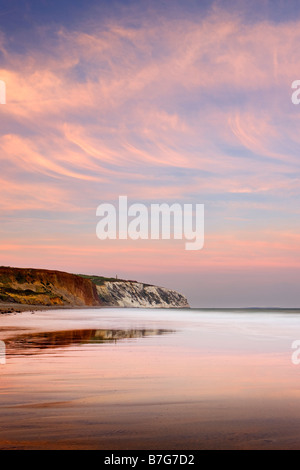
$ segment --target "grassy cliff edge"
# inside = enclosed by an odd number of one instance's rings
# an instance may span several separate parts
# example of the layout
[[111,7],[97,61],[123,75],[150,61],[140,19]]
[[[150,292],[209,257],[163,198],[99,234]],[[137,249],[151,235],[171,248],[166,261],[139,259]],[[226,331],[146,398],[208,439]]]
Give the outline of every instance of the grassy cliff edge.
[[15,305],[53,307],[73,307],[96,306],[158,308],[190,308],[187,299],[181,294],[172,290],[138,282],[100,276],[70,274],[58,271],[38,269],[29,269],[5,267],[0,267],[0,305]]

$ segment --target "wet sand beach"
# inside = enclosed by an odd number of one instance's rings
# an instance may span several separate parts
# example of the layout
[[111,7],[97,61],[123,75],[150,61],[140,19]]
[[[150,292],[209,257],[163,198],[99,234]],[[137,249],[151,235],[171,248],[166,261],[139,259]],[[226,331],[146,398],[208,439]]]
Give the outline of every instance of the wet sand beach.
[[130,449],[159,450],[228,449],[300,449],[300,367],[292,363],[292,342],[298,338],[300,315],[298,311],[221,311],[187,310],[79,309],[75,310],[46,310],[34,313],[28,312],[0,316],[0,339],[5,345],[5,363],[0,364],[0,449],[92,449],[121,450]]

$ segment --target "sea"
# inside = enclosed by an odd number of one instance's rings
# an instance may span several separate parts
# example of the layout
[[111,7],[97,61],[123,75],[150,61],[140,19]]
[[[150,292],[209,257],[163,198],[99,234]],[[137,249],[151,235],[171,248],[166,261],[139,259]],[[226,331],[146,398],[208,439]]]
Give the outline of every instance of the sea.
[[231,449],[300,449],[300,310],[282,309],[159,309],[90,308],[86,309],[65,309],[0,315],[0,450],[12,449],[190,450]]

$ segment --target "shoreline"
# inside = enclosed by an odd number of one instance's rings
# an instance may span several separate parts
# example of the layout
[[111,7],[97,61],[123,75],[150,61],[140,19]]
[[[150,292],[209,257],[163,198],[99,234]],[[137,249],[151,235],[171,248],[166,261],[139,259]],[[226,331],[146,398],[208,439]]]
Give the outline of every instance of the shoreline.
[[[0,316],[5,315],[16,314],[24,312],[32,312],[32,313],[41,311],[62,310],[98,309],[100,310],[105,309],[127,309],[132,308],[137,309],[143,309],[156,310],[156,308],[144,307],[128,307],[105,305],[88,306],[84,305],[80,306],[76,305],[37,305],[23,304],[4,302],[0,302]],[[260,313],[260,311],[273,312],[275,313],[280,311],[284,311],[296,313],[300,313],[300,307],[257,307],[253,308],[249,307],[223,307],[225,308],[218,307],[210,308],[200,307],[191,307],[187,308],[181,307],[170,307],[165,310],[180,309],[182,308],[190,311],[194,310],[207,311],[225,311],[238,312],[242,311],[245,312]]]
[[[153,310],[157,310],[157,308],[152,307],[128,307],[118,306],[104,305],[88,306],[84,305],[80,306],[76,305],[55,305],[51,306],[37,305],[21,304],[13,303],[15,304],[7,303],[0,303],[0,315],[9,315],[16,314],[24,312],[31,312],[33,313],[41,311],[62,310],[80,310],[95,309],[99,310],[108,309],[119,309],[124,310],[133,308],[137,310],[142,309]],[[170,308],[163,307],[159,307],[166,310],[178,309],[178,310],[182,308],[188,310],[193,310],[189,307],[168,307]]]
[[[32,313],[40,311],[56,310],[77,309],[97,309],[110,308],[112,307],[94,306],[85,306],[63,305],[65,306],[57,305],[53,306],[35,305],[22,304],[0,303],[0,315],[11,314],[15,314],[25,312],[32,312]],[[118,307],[113,307],[116,308]]]
[[16,304],[2,303],[4,304],[0,304],[0,315],[2,315],[15,314],[29,311],[30,312],[34,312],[40,310],[52,309],[51,308],[51,307],[42,306],[30,305]]

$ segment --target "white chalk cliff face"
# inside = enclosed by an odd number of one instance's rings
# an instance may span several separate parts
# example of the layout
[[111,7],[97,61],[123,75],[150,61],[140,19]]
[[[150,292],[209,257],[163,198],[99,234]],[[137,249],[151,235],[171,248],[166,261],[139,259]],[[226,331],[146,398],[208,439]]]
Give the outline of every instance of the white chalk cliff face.
[[158,287],[136,282],[116,282],[111,282],[107,281],[101,286],[97,285],[97,290],[100,300],[104,305],[111,306],[125,307],[148,308],[190,308],[186,297],[176,291],[161,287]]

